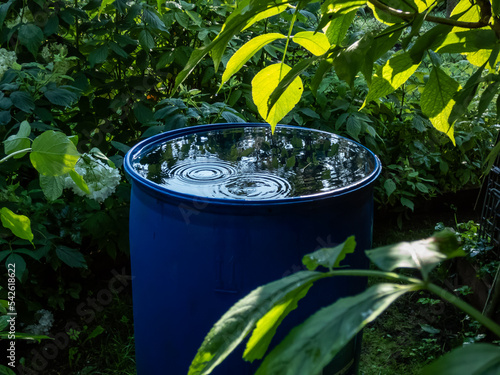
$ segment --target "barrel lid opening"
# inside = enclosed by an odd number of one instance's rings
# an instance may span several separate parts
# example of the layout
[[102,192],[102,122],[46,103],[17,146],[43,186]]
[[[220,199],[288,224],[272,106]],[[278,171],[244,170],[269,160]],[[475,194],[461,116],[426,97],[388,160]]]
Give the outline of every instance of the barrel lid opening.
[[273,135],[269,126],[264,124],[237,123],[196,126],[165,133],[143,141],[130,150],[125,161],[125,169],[134,180],[169,194],[194,197],[211,200],[261,202],[298,200],[340,194],[368,185],[378,177],[381,168],[379,160],[370,150],[355,142],[331,133],[299,127],[278,125]]

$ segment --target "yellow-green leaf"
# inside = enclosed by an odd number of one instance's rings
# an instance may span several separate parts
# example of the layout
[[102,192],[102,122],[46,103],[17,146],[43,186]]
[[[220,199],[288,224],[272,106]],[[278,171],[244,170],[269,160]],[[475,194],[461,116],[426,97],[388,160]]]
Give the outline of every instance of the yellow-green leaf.
[[71,178],[79,188],[87,194],[90,194],[90,191],[87,184],[81,175],[73,169],[73,170],[70,171],[69,174]]
[[438,67],[434,67],[430,75],[421,97],[421,105],[422,111],[430,120],[433,126],[438,130],[447,134],[455,146],[455,142],[453,128],[453,124],[449,124],[448,120],[455,102],[453,98],[456,93],[460,88],[459,84]]
[[248,60],[259,50],[266,45],[276,40],[286,38],[286,36],[282,34],[278,33],[270,33],[255,37],[238,49],[230,59],[227,64],[226,68],[222,77],[222,82],[221,86],[234,74],[239,71]]
[[31,230],[31,226],[30,219],[26,216],[22,215],[18,215],[13,212],[9,209],[4,206],[0,211],[0,216],[3,226],[11,230],[13,234],[20,238],[27,240],[32,242],[34,236]]
[[330,43],[326,35],[320,32],[306,31],[297,33],[293,38],[293,41],[303,47],[316,56],[320,56],[324,54],[328,51],[330,47]]
[[370,85],[368,94],[362,107],[363,108],[369,101],[374,100],[387,95],[394,91],[407,81],[410,76],[414,73],[420,64],[420,62],[415,64],[409,54],[410,53],[404,53],[399,55],[395,56],[388,60],[382,68],[381,72],[373,77],[372,84]]
[[287,4],[283,4],[259,13],[250,19],[245,26],[242,31],[245,30],[257,22],[263,19],[265,19],[279,14],[286,10],[288,6]]
[[271,95],[280,82],[291,69],[288,65],[279,63],[267,67],[263,69],[256,75],[252,81],[252,98],[262,118],[270,124],[273,132],[277,124],[282,118],[288,114],[299,101],[303,91],[303,86],[302,81],[299,76],[292,82],[279,98],[269,111],[268,102]]
[[74,169],[74,167],[79,158],[79,154],[75,146],[67,136],[60,132],[50,130],[43,133],[34,140],[32,146],[32,151],[30,155],[30,160],[37,171],[42,174],[52,176],[59,176],[67,173]]

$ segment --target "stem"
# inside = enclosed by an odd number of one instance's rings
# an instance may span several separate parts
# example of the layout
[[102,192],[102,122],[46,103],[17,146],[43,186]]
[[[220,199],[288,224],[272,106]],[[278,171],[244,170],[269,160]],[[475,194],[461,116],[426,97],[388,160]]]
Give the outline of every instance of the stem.
[[392,272],[388,272],[373,270],[357,270],[337,269],[329,272],[328,273],[329,276],[349,276],[372,277],[379,277],[391,280],[398,281],[402,281],[408,283],[419,284],[424,285],[423,281],[419,279],[406,276]]
[[477,321],[497,335],[500,338],[500,326],[493,321],[482,314],[477,310],[466,302],[445,290],[432,283],[428,283],[425,288],[434,293],[443,299],[451,303],[472,317]]
[[[288,33],[285,47],[282,60],[282,65],[284,64],[290,39],[295,21],[296,21],[298,9],[300,4],[299,3],[295,9],[294,8],[294,13],[292,19],[289,29]],[[280,74],[279,81],[281,81],[282,77],[282,68],[281,66],[280,70]]]
[[2,159],[0,159],[0,164],[6,161],[12,157],[19,154],[28,152],[32,151],[32,148],[26,148],[12,153],[8,155]]
[[[476,28],[480,28],[488,26],[489,17],[487,20],[487,14],[483,16],[483,13],[481,16],[481,20],[477,22],[468,22],[451,19],[432,16],[426,16],[425,20],[436,23],[459,27],[472,29]],[[393,8],[388,6],[384,4],[378,0],[369,0],[369,2],[377,8],[389,14],[400,18],[406,20],[411,20],[418,15],[418,13],[408,12]],[[480,11],[483,11],[482,7]]]

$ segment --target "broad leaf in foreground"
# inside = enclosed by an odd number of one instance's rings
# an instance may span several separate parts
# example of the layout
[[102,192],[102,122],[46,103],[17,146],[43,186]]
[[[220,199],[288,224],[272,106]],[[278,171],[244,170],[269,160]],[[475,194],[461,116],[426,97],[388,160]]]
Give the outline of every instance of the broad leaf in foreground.
[[437,233],[432,237],[418,241],[408,242],[402,242],[397,244],[380,247],[372,250],[367,250],[365,253],[376,266],[385,271],[392,271],[397,268],[414,268],[420,270],[425,280],[430,272],[441,262],[446,259],[450,259],[459,256],[465,256],[465,252],[460,247],[455,234],[453,232],[445,230]]
[[310,270],[316,270],[317,266],[322,266],[330,269],[331,270],[336,267],[339,267],[339,263],[343,260],[348,253],[353,253],[356,245],[356,242],[354,236],[350,236],[346,241],[339,245],[333,248],[323,248],[311,253],[304,256],[302,261],[305,266]]
[[37,171],[42,174],[50,176],[59,176],[70,172],[74,167],[79,158],[79,154],[75,146],[67,136],[59,132],[50,130],[43,133],[34,140],[32,146],[32,151],[30,155],[30,160]]
[[[278,317],[275,321],[282,320],[281,315],[286,314],[292,310],[286,308],[280,310],[275,306],[284,306],[296,304],[298,297],[303,297],[308,288],[316,281],[324,277],[325,273],[306,271],[301,271],[284,278],[259,287],[232,306],[213,327],[205,339],[194,359],[189,370],[189,375],[202,374],[208,374],[229,355],[254,328],[262,317],[273,319],[267,312],[274,311]],[[247,347],[248,357],[252,358],[251,347]],[[273,329],[274,323],[270,322],[269,327]],[[254,340],[259,336],[266,336],[257,333]]]
[[421,371],[421,375],[433,375],[437,374],[442,375],[470,374],[479,375],[491,375],[500,373],[500,347],[490,344],[478,343],[468,345],[454,350],[446,354],[427,366]]
[[304,323],[294,328],[286,338],[271,351],[257,371],[255,375],[274,374],[293,375],[318,374],[347,343],[367,324],[372,321],[378,316],[396,299],[407,292],[420,288],[414,285],[379,284],[373,286],[361,294],[351,297],[341,299],[331,305],[320,310],[307,319]]

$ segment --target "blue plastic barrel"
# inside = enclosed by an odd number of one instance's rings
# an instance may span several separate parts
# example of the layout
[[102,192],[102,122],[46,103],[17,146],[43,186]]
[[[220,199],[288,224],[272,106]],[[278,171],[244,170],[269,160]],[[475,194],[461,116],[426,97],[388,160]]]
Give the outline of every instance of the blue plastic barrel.
[[[303,269],[301,261],[304,254],[341,243],[350,235],[355,235],[358,249],[343,262],[355,268],[368,268],[368,262],[362,251],[371,247],[373,215],[373,184],[381,170],[380,162],[372,152],[357,143],[330,133],[291,126],[278,126],[273,136],[268,125],[238,123],[196,126],[180,129],[155,136],[140,142],[127,153],[124,163],[125,169],[132,182],[130,221],[130,242],[137,371],[139,375],[187,374],[189,366],[205,336],[216,321],[236,302],[257,287]],[[273,345],[280,341],[288,331],[321,307],[330,304],[339,298],[359,293],[365,289],[367,281],[359,278],[335,278],[318,282],[278,329]],[[355,338],[322,373],[327,374],[350,374],[356,371],[361,341]],[[258,366],[241,360],[242,346],[213,371],[215,375],[251,375]]]

